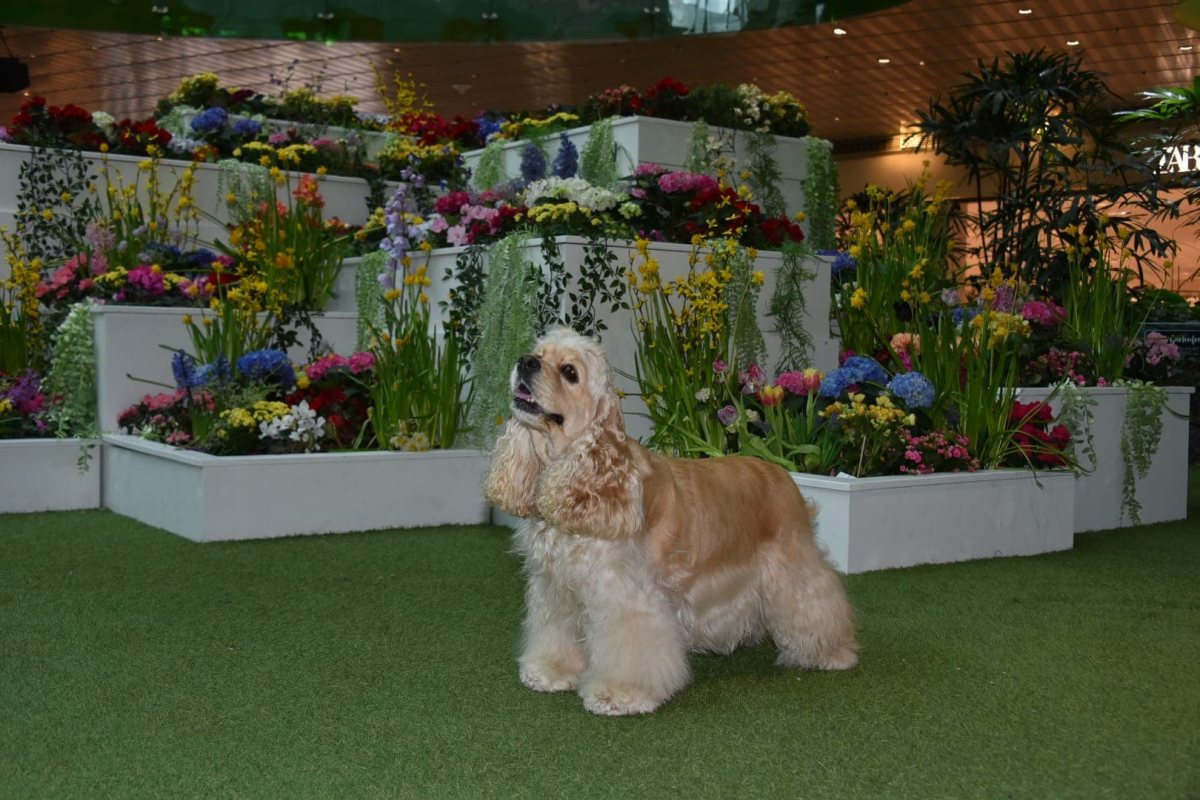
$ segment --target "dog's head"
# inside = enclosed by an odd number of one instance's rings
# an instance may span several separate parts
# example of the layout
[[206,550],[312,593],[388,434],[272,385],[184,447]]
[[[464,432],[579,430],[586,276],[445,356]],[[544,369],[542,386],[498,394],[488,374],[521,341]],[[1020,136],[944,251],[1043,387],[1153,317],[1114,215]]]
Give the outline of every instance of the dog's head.
[[641,484],[635,468],[631,465],[619,400],[612,386],[607,358],[597,342],[567,329],[554,329],[536,343],[531,352],[520,357],[510,376],[513,416],[494,451],[485,490],[488,499],[507,512],[522,517],[539,517],[566,531],[609,538],[630,535],[641,522]]

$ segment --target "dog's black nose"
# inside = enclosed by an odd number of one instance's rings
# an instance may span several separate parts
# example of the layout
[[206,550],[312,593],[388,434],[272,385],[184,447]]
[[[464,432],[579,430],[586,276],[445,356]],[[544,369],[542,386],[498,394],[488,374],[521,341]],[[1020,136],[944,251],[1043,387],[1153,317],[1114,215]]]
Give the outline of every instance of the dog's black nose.
[[518,364],[520,371],[526,375],[534,373],[540,370],[540,359],[533,355],[524,355],[519,359]]

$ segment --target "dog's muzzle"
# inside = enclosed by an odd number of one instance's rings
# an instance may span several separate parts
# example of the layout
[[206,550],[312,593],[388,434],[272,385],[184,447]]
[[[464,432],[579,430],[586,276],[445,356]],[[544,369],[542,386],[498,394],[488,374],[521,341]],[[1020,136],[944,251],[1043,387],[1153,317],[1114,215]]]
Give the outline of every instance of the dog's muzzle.
[[533,355],[525,355],[518,358],[516,373],[517,378],[513,396],[513,404],[515,408],[529,414],[540,415],[559,425],[563,424],[564,419],[561,414],[545,411],[536,401],[533,394],[532,387],[541,368],[541,362],[539,358]]

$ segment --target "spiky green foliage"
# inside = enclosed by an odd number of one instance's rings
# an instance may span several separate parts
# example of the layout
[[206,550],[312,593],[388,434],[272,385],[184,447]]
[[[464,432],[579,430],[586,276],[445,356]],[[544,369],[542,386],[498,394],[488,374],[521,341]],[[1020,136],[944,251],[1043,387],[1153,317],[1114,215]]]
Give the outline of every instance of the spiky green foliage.
[[275,187],[267,169],[259,165],[225,158],[218,163],[218,197],[223,199],[232,194],[235,201],[228,204],[231,208],[250,209],[256,208],[259,201],[275,196]]
[[783,175],[775,156],[775,137],[771,134],[759,132],[747,133],[747,151],[749,155],[749,162],[747,168],[749,175],[747,183],[757,203],[768,215],[777,216],[785,214],[787,210],[781,187]]
[[721,267],[729,270],[731,276],[725,289],[725,301],[727,305],[727,323],[730,339],[730,353],[736,357],[735,363],[744,368],[752,364],[764,365],[766,354],[765,342],[758,324],[757,313],[758,300],[762,283],[754,279],[755,265],[746,248],[735,245],[727,248],[714,245],[714,252],[724,252]]
[[533,279],[534,267],[525,257],[525,248],[530,238],[529,232],[517,232],[494,244],[489,251],[488,268],[479,315],[479,338],[472,363],[476,394],[470,417],[470,426],[474,443],[483,448],[491,447],[511,401],[508,383],[509,374],[518,357],[530,349],[534,341],[537,316],[539,281]]
[[619,191],[620,183],[616,160],[616,147],[612,132],[613,118],[607,118],[593,123],[580,157],[580,176],[596,186],[612,191]]
[[702,119],[698,119],[693,123],[689,140],[684,166],[685,171],[701,174],[711,174],[714,168],[713,161],[713,153],[709,145],[710,133],[708,124]]
[[779,336],[781,344],[780,358],[775,367],[776,372],[802,369],[811,365],[813,343],[811,333],[805,328],[808,322],[806,305],[805,290],[816,274],[804,263],[814,254],[812,248],[806,244],[788,242],[782,246],[782,262],[776,274],[776,282],[769,306],[768,316],[774,320],[775,331]]
[[816,249],[828,249],[836,247],[836,220],[838,208],[839,183],[836,164],[832,156],[832,142],[815,137],[807,137],[807,173],[802,182],[808,231],[807,241]]

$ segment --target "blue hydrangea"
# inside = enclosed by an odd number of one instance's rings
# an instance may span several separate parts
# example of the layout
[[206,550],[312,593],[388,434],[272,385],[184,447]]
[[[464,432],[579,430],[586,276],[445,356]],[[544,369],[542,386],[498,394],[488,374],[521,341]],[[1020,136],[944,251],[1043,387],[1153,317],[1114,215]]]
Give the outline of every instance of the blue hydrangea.
[[262,349],[245,354],[238,359],[236,364],[237,372],[247,379],[268,382],[276,382],[284,389],[290,388],[295,382],[295,374],[292,365],[285,352],[273,349]]
[[977,307],[971,306],[960,306],[952,309],[951,313],[953,321],[958,325],[962,324],[964,320],[970,320],[979,314],[981,310]]
[[233,130],[235,134],[241,137],[250,138],[256,137],[260,132],[262,127],[261,123],[255,120],[247,118],[241,118],[236,121],[233,126]]
[[578,149],[569,139],[564,131],[560,136],[560,143],[558,152],[552,164],[552,176],[563,179],[575,177],[578,171],[579,165]]
[[520,167],[521,177],[527,183],[544,179],[546,175],[546,160],[545,155],[537,145],[530,143],[523,149]]
[[843,394],[848,388],[856,382],[854,375],[841,367],[828,372],[822,380],[818,394],[823,397],[836,398]]
[[176,351],[172,358],[172,369],[177,388],[183,390],[189,390],[198,387],[196,375],[196,359],[185,351],[181,349]]
[[192,130],[199,133],[204,133],[220,131],[225,127],[228,119],[228,113],[224,108],[216,107],[211,107],[202,112],[192,119],[191,126]]
[[848,370],[855,378],[855,382],[868,382],[883,386],[888,382],[889,378],[887,371],[874,359],[867,356],[852,356],[842,365],[842,369]]
[[892,394],[901,399],[910,410],[929,408],[933,403],[936,397],[936,391],[934,386],[928,378],[919,372],[909,372],[895,376],[887,385]]

